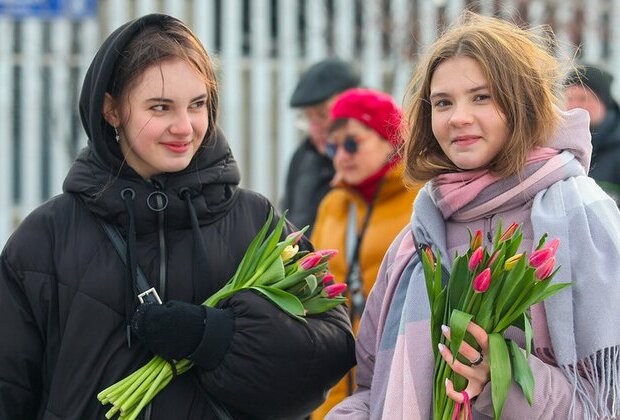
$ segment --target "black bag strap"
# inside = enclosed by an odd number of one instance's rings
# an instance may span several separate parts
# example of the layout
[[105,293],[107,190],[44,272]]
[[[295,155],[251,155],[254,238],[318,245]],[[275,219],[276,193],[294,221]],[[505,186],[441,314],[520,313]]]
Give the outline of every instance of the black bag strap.
[[[161,304],[162,302],[155,288],[150,286],[144,274],[138,265],[135,282],[134,290],[140,303],[157,303]],[[124,264],[127,264],[126,249],[127,245],[124,239],[118,230],[117,227],[102,220],[98,219],[104,230]]]

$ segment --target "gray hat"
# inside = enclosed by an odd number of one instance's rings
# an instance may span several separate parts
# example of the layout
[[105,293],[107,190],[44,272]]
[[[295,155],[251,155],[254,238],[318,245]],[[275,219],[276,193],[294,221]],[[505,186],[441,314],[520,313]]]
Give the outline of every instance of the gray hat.
[[565,86],[578,85],[584,85],[592,90],[599,100],[604,103],[607,108],[611,108],[617,106],[611,92],[611,87],[613,79],[613,75],[599,67],[594,65],[584,64],[579,67],[568,75],[565,82]]
[[359,76],[349,64],[338,58],[328,58],[313,65],[306,70],[302,75],[294,91],[290,101],[290,106],[294,108],[311,106],[322,102],[334,95],[350,88],[357,87],[360,82]]

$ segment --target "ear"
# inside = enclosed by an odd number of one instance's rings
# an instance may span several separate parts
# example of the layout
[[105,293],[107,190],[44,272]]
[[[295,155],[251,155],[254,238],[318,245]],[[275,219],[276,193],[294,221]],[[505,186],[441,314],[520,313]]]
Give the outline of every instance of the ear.
[[111,126],[115,127],[119,127],[121,121],[116,102],[110,94],[106,92],[104,97],[103,106],[103,117]]

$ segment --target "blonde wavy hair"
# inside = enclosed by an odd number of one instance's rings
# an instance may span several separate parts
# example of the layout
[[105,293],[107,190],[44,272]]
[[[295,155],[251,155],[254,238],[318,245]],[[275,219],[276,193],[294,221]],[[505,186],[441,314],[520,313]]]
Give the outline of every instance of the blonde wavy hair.
[[430,48],[419,64],[405,94],[405,120],[403,130],[405,167],[405,178],[408,183],[428,180],[442,173],[461,171],[442,151],[432,132],[432,116],[429,98],[431,82],[434,72],[440,64],[453,57],[470,57],[478,63],[488,83],[493,101],[506,118],[510,134],[507,144],[487,167],[493,174],[503,177],[518,173],[524,168],[527,155],[534,147],[543,146],[553,133],[559,121],[558,107],[560,99],[562,73],[559,62],[548,49],[554,46],[549,28],[544,28],[543,34],[537,36],[532,29],[523,29],[512,23],[496,18],[483,16],[466,10],[454,26],[450,27]]

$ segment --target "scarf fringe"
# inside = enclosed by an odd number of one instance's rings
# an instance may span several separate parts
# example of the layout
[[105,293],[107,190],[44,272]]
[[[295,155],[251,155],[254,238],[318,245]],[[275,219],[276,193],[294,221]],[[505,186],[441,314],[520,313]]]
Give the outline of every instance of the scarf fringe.
[[591,355],[573,364],[559,366],[573,387],[573,395],[568,418],[576,419],[576,403],[578,399],[581,404],[583,412],[581,417],[585,420],[607,418],[620,418],[620,345],[602,349]]

